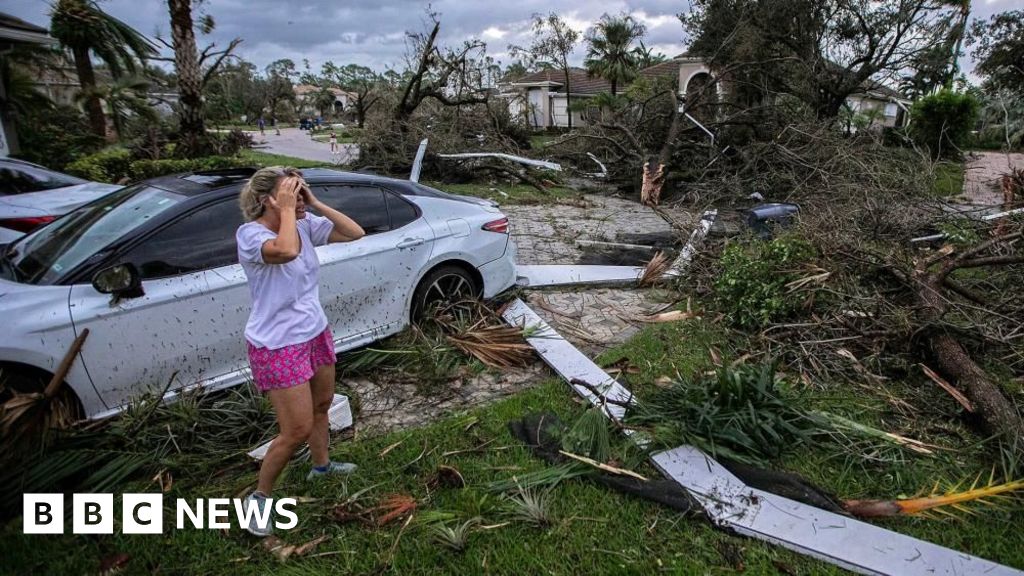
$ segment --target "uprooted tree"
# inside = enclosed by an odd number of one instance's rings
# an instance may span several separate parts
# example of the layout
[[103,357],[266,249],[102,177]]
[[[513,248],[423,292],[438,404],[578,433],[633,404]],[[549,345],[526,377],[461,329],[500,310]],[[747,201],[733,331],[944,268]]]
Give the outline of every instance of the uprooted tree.
[[429,13],[428,28],[423,32],[407,33],[407,68],[403,74],[394,76],[395,88],[387,90],[380,86],[380,102],[367,119],[367,129],[360,134],[359,141],[362,161],[373,168],[396,173],[408,172],[420,141],[424,138],[430,138],[430,153],[425,167],[433,167],[436,153],[465,151],[480,148],[482,142],[491,151],[504,151],[516,148],[509,137],[516,129],[506,107],[491,104],[488,93],[496,78],[496,65],[486,54],[486,45],[478,40],[470,40],[455,48],[440,46],[438,37],[442,23],[436,13]]

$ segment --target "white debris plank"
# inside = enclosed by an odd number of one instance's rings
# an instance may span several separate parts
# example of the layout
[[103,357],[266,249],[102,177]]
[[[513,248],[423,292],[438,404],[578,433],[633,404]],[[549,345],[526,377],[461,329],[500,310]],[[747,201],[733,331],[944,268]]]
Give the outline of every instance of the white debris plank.
[[635,283],[643,272],[645,267],[625,266],[579,265],[516,265],[517,284],[524,287],[539,287],[577,285],[615,285]]
[[[536,349],[544,361],[567,382],[578,380],[583,381],[601,391],[606,399],[626,403],[632,400],[632,394],[585,355],[555,331],[538,315],[521,300],[517,299],[507,307],[503,314],[504,319],[509,325],[531,328],[531,335],[526,341]],[[621,420],[625,414],[625,407],[614,404],[606,404],[603,399],[584,386],[572,385],[576,392],[595,405],[604,406],[608,415],[617,420]]]
[[663,275],[665,277],[676,277],[681,276],[697,253],[699,249],[710,230],[717,216],[717,210],[710,210],[703,213],[697,227],[693,231],[687,243],[673,262]]
[[693,446],[681,446],[674,449],[654,454],[651,459],[661,471],[687,489],[701,502],[712,521],[737,533],[767,541],[859,573],[867,574],[911,576],[1024,575],[1023,572],[976,557],[766,492],[748,487],[713,459]]
[[420,143],[414,158],[414,160],[410,175],[409,180],[413,182],[418,182],[420,177],[424,156],[428,143],[428,139],[423,139]]
[[438,157],[444,158],[461,159],[484,158],[498,158],[526,165],[549,169],[556,171],[561,171],[561,165],[557,163],[518,156],[502,153],[458,153],[456,154],[438,154]]

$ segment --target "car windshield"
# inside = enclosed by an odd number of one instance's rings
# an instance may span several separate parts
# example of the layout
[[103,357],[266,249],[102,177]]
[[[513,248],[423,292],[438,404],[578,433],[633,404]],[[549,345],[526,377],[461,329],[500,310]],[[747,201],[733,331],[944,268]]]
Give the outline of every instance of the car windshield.
[[84,206],[41,228],[14,244],[4,258],[4,273],[13,280],[36,284],[51,284],[65,274],[159,214],[185,200],[186,196],[141,184],[122,189]]
[[87,181],[61,173],[30,165],[8,162],[2,162],[0,166],[0,195],[10,195],[56,189],[86,183]]

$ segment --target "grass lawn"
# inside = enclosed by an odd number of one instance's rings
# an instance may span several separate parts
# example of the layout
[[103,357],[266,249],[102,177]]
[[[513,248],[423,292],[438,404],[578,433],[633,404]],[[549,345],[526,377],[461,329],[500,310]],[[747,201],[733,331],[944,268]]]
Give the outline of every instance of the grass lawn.
[[239,155],[244,158],[250,160],[255,166],[276,166],[281,165],[299,168],[308,168],[329,166],[329,164],[322,162],[314,161],[277,154],[268,153],[250,149],[241,150]]
[[936,197],[943,198],[951,198],[959,195],[963,192],[964,176],[965,168],[963,162],[942,162],[937,165],[935,173],[935,179],[932,188],[932,192]]
[[[346,131],[340,133],[336,133],[338,143],[352,144],[356,142],[354,135]],[[328,143],[330,139],[330,135],[329,131],[320,131],[312,137],[313,141]]]
[[573,200],[582,197],[579,192],[563,187],[554,187],[546,189],[543,193],[531,186],[523,184],[510,185],[505,183],[491,185],[483,183],[451,184],[425,181],[424,184],[449,193],[467,195],[491,199],[503,205],[516,204],[547,204]]
[[[130,557],[127,573],[378,574],[389,564],[395,574],[711,574],[736,572],[741,562],[748,574],[840,574],[839,568],[757,541],[731,536],[710,527],[706,521],[600,487],[584,479],[565,480],[550,491],[548,508],[554,520],[542,529],[514,517],[513,507],[499,494],[488,490],[488,483],[543,469],[546,465],[511,437],[505,424],[530,412],[553,411],[568,422],[583,410],[564,382],[553,378],[526,392],[480,409],[452,415],[427,427],[334,443],[332,457],[357,462],[362,468],[349,478],[306,483],[307,463],[294,465],[282,480],[277,494],[314,499],[298,505],[299,528],[279,535],[289,544],[300,544],[324,535],[328,536],[311,557],[293,558],[282,564],[243,531],[167,530],[164,535],[63,536],[22,536],[17,519],[2,529],[0,552],[10,573],[96,573],[102,559],[122,552]],[[893,431],[912,433],[926,441],[968,448],[934,457],[909,457],[901,464],[853,462],[814,446],[793,451],[777,464],[801,473],[842,498],[914,495],[940,480],[957,480],[988,472],[995,461],[973,434],[922,402],[915,384],[892,383],[885,391],[809,389],[809,403]],[[657,377],[692,374],[712,368],[708,349],[713,347],[727,359],[746,352],[746,340],[706,320],[648,326],[631,340],[597,358],[604,365],[626,358],[640,370],[621,379],[642,398]],[[984,510],[977,516],[962,515],[956,520],[903,519],[878,522],[889,528],[1020,568],[1024,563],[1019,528],[1024,515],[1019,511]],[[165,498],[233,497],[252,489],[256,466],[247,463],[242,445],[236,457],[220,463],[173,471],[175,484]],[[367,507],[392,494],[408,494],[420,504],[404,531],[400,521],[377,529],[356,523],[339,524],[327,515],[334,506],[363,489]],[[450,549],[437,542],[434,528],[439,522],[451,527],[479,517],[463,552]],[[908,432],[884,400],[887,394],[897,394],[922,410],[920,424]],[[441,464],[458,469],[466,481],[466,488],[431,487],[430,481]],[[119,491],[156,491],[153,482],[140,481]],[[652,477],[658,474],[647,464],[638,471]]]

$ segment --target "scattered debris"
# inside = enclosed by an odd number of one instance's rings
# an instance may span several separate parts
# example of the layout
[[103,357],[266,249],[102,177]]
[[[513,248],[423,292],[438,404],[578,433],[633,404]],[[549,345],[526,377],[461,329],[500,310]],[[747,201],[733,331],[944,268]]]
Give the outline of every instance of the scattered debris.
[[428,481],[427,484],[431,489],[445,488],[460,489],[465,487],[466,483],[464,478],[459,470],[451,466],[443,465],[439,465],[437,470]]
[[130,561],[132,557],[125,553],[117,553],[105,557],[101,560],[99,570],[100,576],[112,576],[121,573]]
[[696,318],[700,315],[689,310],[684,311],[678,310],[674,310],[653,315],[636,317],[635,320],[646,323],[661,323],[681,321]]
[[503,326],[483,326],[484,319],[457,334],[447,336],[448,340],[459,349],[476,358],[489,367],[500,369],[524,365],[534,358],[533,349],[522,341],[523,332],[513,327]]
[[972,403],[958,390],[927,366],[921,363],[920,365],[925,375],[944,390],[966,410],[973,413],[975,409]]
[[[781,496],[750,487],[714,460],[693,446],[686,445],[652,455],[652,461],[669,478],[674,480],[702,504],[708,517],[717,525],[740,534],[768,541],[857,572],[870,574],[922,576],[976,574],[1020,575],[1024,572],[859,521]],[[505,310],[505,320],[514,325],[533,326],[540,337],[528,339],[545,361],[566,380],[572,383],[574,379],[600,383],[608,392],[601,396],[578,384],[572,384],[577,393],[601,408],[616,421],[621,421],[626,409],[617,403],[630,403],[632,394],[562,338],[521,301],[517,300]],[[615,398],[617,404],[606,402],[606,398]]]
[[330,512],[330,517],[339,522],[348,522],[357,521],[369,526],[380,527],[402,518],[410,517],[419,504],[413,497],[403,494],[392,494],[384,498],[378,505],[368,508],[364,507],[359,503],[358,498],[351,498],[344,503],[337,506]]
[[284,562],[293,557],[299,557],[307,555],[323,542],[329,539],[326,534],[300,545],[294,545],[288,544],[275,535],[271,535],[262,539],[261,544],[263,548],[275,556],[280,562]]
[[[1019,214],[1024,214],[1024,208],[1015,209],[991,214],[982,217],[981,220],[987,222],[994,220],[998,220]],[[909,241],[912,243],[917,243],[937,241],[946,238],[947,234],[943,233],[914,238]]]

